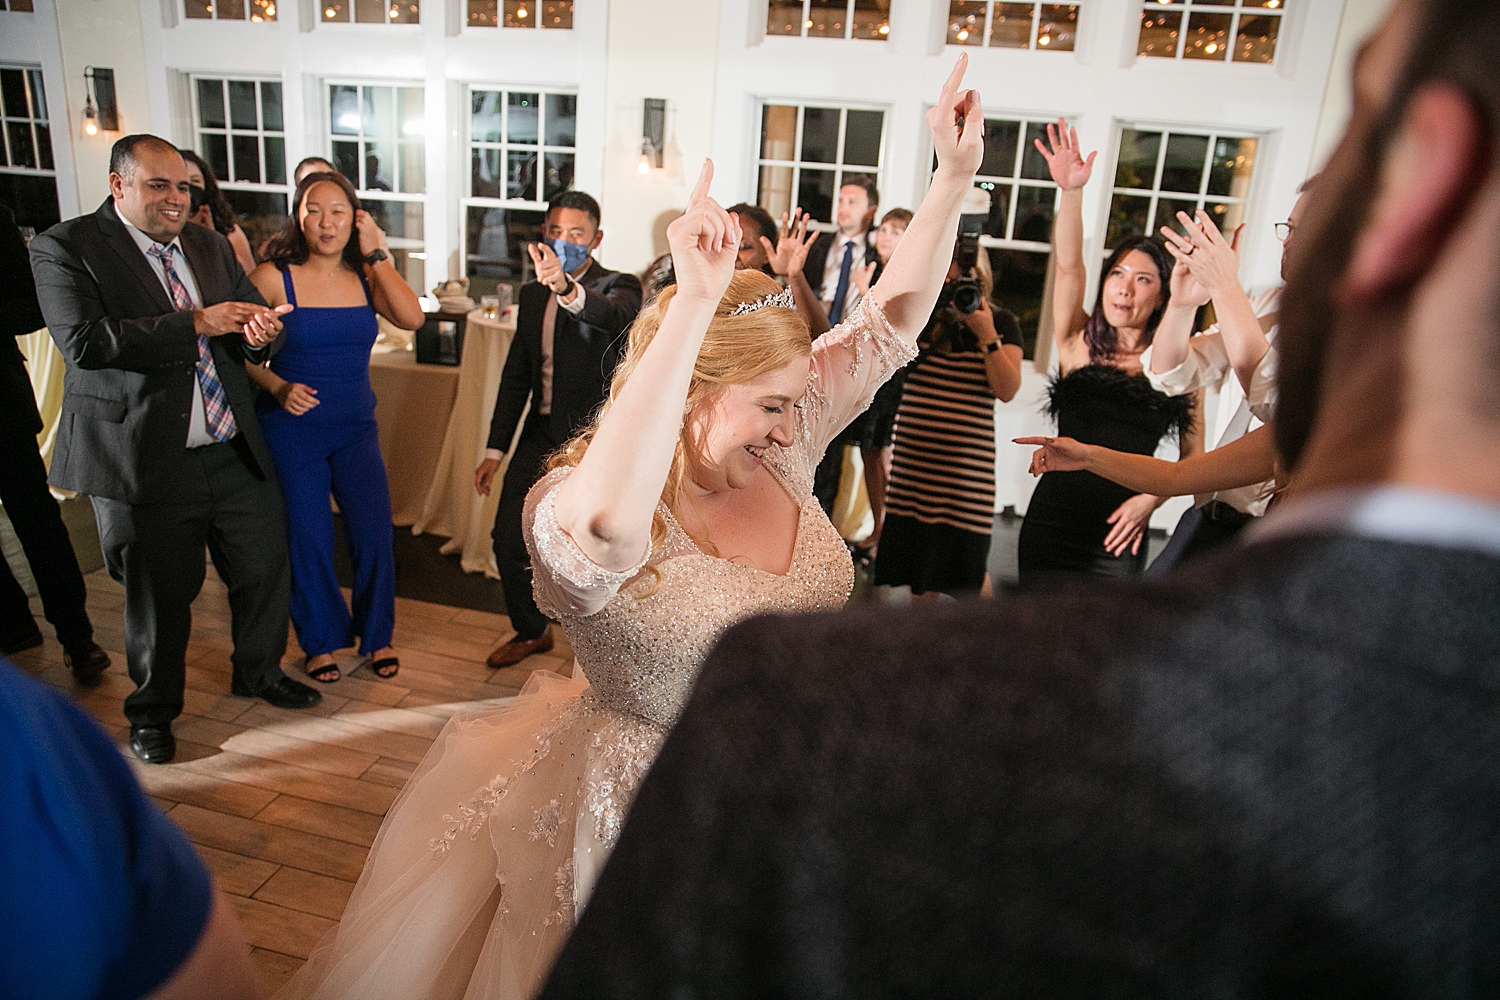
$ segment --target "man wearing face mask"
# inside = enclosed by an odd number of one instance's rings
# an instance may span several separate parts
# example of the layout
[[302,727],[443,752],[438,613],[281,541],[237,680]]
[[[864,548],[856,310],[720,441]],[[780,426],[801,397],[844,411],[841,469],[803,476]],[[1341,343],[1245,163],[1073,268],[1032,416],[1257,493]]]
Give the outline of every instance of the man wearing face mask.
[[549,623],[535,605],[530,564],[522,536],[522,510],[527,492],[541,475],[546,458],[579,430],[604,400],[629,327],[640,309],[643,289],[635,275],[608,270],[591,257],[603,238],[598,202],[584,192],[566,191],[550,200],[542,242],[526,246],[537,278],[520,290],[516,333],[504,367],[491,424],[485,459],[476,470],[476,490],[487,496],[504,453],[515,443],[502,487],[493,534],[496,558],[515,635],[491,653],[486,663],[493,668],[509,666],[554,647]]

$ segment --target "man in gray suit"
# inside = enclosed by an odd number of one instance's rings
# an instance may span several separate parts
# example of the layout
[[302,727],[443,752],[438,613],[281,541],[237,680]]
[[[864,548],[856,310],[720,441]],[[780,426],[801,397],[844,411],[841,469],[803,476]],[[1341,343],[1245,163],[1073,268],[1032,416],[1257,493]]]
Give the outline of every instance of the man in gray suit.
[[288,708],[308,707],[322,700],[317,692],[284,676],[279,668],[287,637],[290,577],[282,499],[259,427],[244,361],[263,361],[289,307],[271,311],[245,275],[223,235],[186,221],[190,203],[186,167],[175,147],[152,135],[131,135],[116,142],[111,155],[111,195],[95,213],[58,224],[32,241],[30,252],[41,308],[66,364],[64,400],[49,482],[92,497],[107,568],[125,587],[126,656],[137,690],[125,699],[133,753],[147,763],[166,763],[176,754],[171,722],[182,710],[191,603],[205,578],[205,546],[228,588],[234,642],[232,691]]
[[1279,440],[1293,489],[1244,545],[1152,582],[1064,589],[892,614],[888,609],[743,625],[725,636],[636,800],[630,819],[543,997],[1495,997],[1500,989],[1500,242],[1500,4],[1467,0],[1401,0],[1356,62],[1353,118],[1295,247],[1282,315]]

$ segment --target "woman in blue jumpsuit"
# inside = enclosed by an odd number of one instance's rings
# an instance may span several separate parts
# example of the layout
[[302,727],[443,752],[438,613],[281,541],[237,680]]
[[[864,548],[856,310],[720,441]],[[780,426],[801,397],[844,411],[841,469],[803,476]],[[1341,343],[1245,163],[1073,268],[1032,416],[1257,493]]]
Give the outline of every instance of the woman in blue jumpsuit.
[[[424,317],[416,296],[393,266],[384,236],[342,175],[317,172],[298,185],[291,219],[265,247],[266,260],[250,277],[269,304],[296,306],[284,319],[285,337],[267,368],[251,367],[251,377],[265,390],[258,415],[285,497],[292,572],[292,618],[311,678],[325,683],[340,679],[334,653],[359,641],[359,652],[379,677],[394,677],[400,665],[391,643],[394,625],[394,568],[391,508],[385,467],[379,450],[374,397],[368,374],[370,350],[377,336],[377,313],[404,329],[419,327]],[[329,502],[330,492],[343,515],[354,570],[352,609],[344,603],[334,566],[335,529]]]

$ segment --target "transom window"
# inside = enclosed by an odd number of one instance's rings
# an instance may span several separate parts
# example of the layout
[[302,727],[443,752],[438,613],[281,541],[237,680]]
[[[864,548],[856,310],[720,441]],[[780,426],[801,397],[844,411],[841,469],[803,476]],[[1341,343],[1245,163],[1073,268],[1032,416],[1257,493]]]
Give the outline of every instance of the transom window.
[[0,201],[12,210],[18,225],[39,232],[61,221],[48,113],[41,70],[37,68],[0,66],[0,158]]
[[778,0],[770,0],[765,34],[810,37],[885,40],[889,37],[890,0]]
[[1131,236],[1157,234],[1161,225],[1181,230],[1175,214],[1181,210],[1192,216],[1199,208],[1206,210],[1221,230],[1229,233],[1244,220],[1259,139],[1252,136],[1127,127],[1121,130],[1105,243],[1107,252]]
[[29,12],[34,12],[33,0],[0,0],[0,11]]
[[572,29],[574,0],[467,0],[467,24],[471,27],[489,27],[559,29]]
[[488,293],[501,283],[517,285],[528,279],[531,267],[523,245],[540,239],[547,201],[573,186],[577,127],[577,94],[555,91],[474,87],[470,92],[469,150],[471,163],[469,197],[465,199],[465,268],[473,294]]
[[865,108],[779,104],[763,104],[757,194],[757,202],[775,217],[798,206],[818,222],[832,223],[836,195],[848,176],[863,175],[878,178],[882,156],[884,111]]
[[1287,0],[1146,0],[1143,7],[1137,48],[1137,56],[1269,64],[1273,62]]
[[424,87],[343,83],[330,83],[328,90],[330,156],[336,168],[356,186],[363,206],[386,233],[397,266],[415,290],[425,287],[424,217],[425,201],[425,101]]
[[951,45],[980,46],[1057,51],[1071,51],[1075,48],[1079,9],[1077,4],[995,2],[991,0],[950,0],[947,43]]
[[277,0],[184,0],[184,16],[188,19],[201,19],[247,21],[257,23],[277,21]]
[[321,20],[325,23],[415,24],[420,22],[420,0],[308,0],[308,2],[317,2],[321,9]]
[[241,218],[241,222],[253,244],[273,233],[287,213],[287,178],[282,89],[280,81],[197,77],[193,78],[197,151],[209,164],[227,200]]

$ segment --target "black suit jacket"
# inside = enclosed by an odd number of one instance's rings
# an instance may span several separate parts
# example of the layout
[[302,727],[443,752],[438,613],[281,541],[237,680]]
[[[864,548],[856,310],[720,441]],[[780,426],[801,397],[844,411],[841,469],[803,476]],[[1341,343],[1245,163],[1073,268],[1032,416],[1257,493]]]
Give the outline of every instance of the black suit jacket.
[[[821,299],[823,294],[823,282],[829,254],[838,238],[838,233],[825,232],[820,234],[809,249],[803,272],[816,297]],[[873,231],[866,236],[866,247],[862,262],[866,264],[873,262],[877,263],[877,277],[880,270],[878,254],[874,244],[874,235]]]
[[35,403],[35,396],[22,354],[15,339],[34,332],[46,325],[38,303],[25,245],[10,209],[0,204],[0,422],[20,428],[33,435],[41,432],[43,425]]
[[[32,240],[30,254],[42,313],[66,363],[64,400],[49,479],[57,487],[132,503],[149,503],[171,497],[183,474],[198,351],[192,313],[175,311],[170,296],[119,218],[111,198],[94,213],[60,223]],[[225,237],[210,229],[189,223],[179,238],[205,306],[225,301],[265,302],[244,273]],[[253,392],[243,361],[264,359],[268,350],[249,348],[239,333],[209,338],[216,369],[245,443],[263,478],[274,477],[273,465],[256,420]]]
[[764,619],[734,628],[709,658],[687,708],[642,786],[620,840],[543,996],[560,997],[1495,997],[1500,991],[1500,557],[1365,539],[1315,536],[1266,542],[1188,565],[1160,582],[1081,585],[1050,593],[896,611],[885,606],[797,620]]
[[643,289],[633,274],[611,271],[594,261],[579,281],[585,288],[585,303],[577,317],[559,305],[555,319],[551,415],[544,417],[534,409],[542,394],[541,371],[542,324],[551,290],[536,281],[523,286],[519,294],[517,330],[505,362],[486,447],[507,452],[529,398],[534,406],[527,419],[528,428],[542,428],[556,446],[562,444],[581,428],[607,396],[610,379],[625,345],[625,335],[640,309]]

